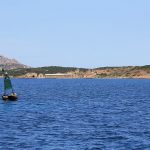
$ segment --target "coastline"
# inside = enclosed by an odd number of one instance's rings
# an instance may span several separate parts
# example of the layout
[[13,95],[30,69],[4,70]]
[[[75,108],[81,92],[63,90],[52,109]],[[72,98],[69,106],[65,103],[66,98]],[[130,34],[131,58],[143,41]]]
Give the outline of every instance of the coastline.
[[[33,77],[35,78],[29,77],[10,77],[13,79],[150,79],[150,78],[144,77],[137,77],[133,78],[131,77],[125,77],[119,78],[121,77],[116,77],[106,78],[108,77],[104,78],[96,78],[98,77],[92,78],[43,78]],[[0,79],[3,79],[3,77],[0,77]]]
[[[6,70],[11,78],[24,78],[28,79],[35,78],[39,79],[42,78],[65,79],[80,79],[78,78],[87,79],[150,79],[150,66],[135,66],[117,67],[103,67],[91,69],[82,68],[64,67],[55,66],[51,66],[49,67],[31,68],[24,68],[16,69]],[[3,77],[3,73],[1,72],[0,74],[0,78],[2,78]]]

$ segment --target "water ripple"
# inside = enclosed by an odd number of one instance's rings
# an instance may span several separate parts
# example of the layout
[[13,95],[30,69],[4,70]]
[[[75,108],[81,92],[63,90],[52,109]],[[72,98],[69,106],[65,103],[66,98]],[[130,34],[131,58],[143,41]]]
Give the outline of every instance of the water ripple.
[[[105,80],[93,79],[89,80],[83,79],[70,79],[66,80],[58,79],[12,79],[16,90],[20,98],[18,102],[6,102],[0,101],[0,149],[13,150],[19,149],[53,150],[124,150],[131,149],[136,150],[140,149],[149,150],[150,148],[150,92],[150,80],[129,80],[125,79],[121,80]],[[2,80],[0,80],[0,84],[2,85]]]

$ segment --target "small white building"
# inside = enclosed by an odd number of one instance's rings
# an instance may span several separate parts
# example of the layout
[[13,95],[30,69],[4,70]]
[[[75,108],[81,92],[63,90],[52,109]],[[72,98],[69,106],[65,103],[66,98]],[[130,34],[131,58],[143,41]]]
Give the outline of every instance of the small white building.
[[72,74],[65,74],[61,73],[58,73],[54,74],[45,74],[45,77],[48,78],[72,78]]

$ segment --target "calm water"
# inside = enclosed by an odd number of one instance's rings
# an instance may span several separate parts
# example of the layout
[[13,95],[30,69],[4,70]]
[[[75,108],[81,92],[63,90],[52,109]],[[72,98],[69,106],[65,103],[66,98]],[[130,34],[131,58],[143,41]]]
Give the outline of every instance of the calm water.
[[[20,98],[18,102],[6,102],[0,101],[0,149],[18,150],[28,149],[35,150],[131,150],[129,149],[138,150],[150,150],[150,80],[138,80],[122,79],[118,80],[112,79],[108,80],[96,79],[12,79],[16,90]],[[1,87],[0,91],[2,94],[2,80],[0,80]]]

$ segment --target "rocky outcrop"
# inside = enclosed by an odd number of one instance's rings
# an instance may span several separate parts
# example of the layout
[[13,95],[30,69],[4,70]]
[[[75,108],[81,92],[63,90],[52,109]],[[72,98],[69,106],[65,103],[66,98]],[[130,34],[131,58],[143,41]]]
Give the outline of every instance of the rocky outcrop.
[[16,60],[14,59],[10,59],[1,55],[0,56],[0,67],[1,67],[8,70],[12,69],[23,68],[28,68],[28,66],[22,64]]

